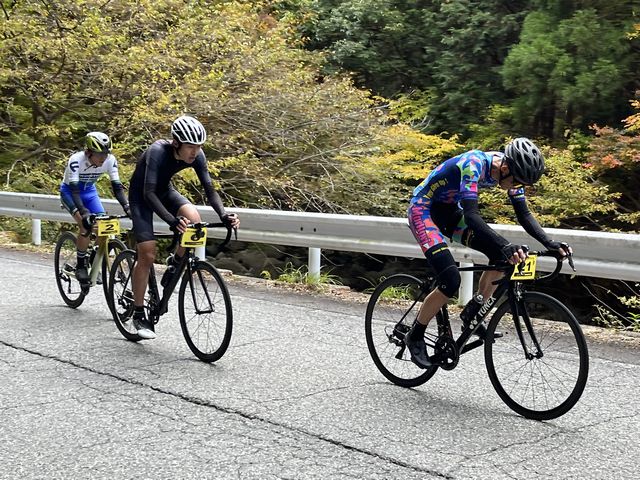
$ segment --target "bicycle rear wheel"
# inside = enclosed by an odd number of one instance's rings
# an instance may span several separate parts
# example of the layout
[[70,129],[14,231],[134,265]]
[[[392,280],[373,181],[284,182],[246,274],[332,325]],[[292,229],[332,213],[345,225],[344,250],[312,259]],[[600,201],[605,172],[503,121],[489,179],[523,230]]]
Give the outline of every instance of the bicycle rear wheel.
[[[370,354],[376,366],[385,377],[396,385],[407,387],[415,387],[428,381],[437,372],[437,366],[424,370],[415,365],[411,360],[410,354],[404,343],[404,336],[415,320],[426,295],[422,287],[422,282],[413,276],[402,274],[398,274],[387,278],[378,285],[372,294],[367,307],[365,318],[365,332],[367,344]],[[427,345],[433,345],[438,332],[435,319],[428,326],[426,336]]]
[[77,281],[75,274],[77,259],[77,248],[76,244],[77,236],[70,232],[63,232],[58,239],[56,243],[54,257],[54,264],[56,279],[56,284],[64,302],[72,308],[76,308],[83,303],[86,293],[82,290],[80,282]]
[[179,293],[179,313],[180,323],[184,337],[191,351],[201,360],[207,362],[213,362],[221,358],[227,349],[231,340],[233,316],[231,301],[227,287],[220,273],[209,262],[199,261],[193,265],[190,272],[186,270],[181,283]]
[[117,255],[110,270],[109,281],[109,291],[108,300],[116,326],[120,332],[127,340],[134,341],[143,340],[137,333],[132,321],[132,317],[134,309],[134,303],[132,287],[132,273],[136,258],[136,252],[133,250],[125,249]]
[[[560,302],[551,296],[538,292],[524,292],[523,300],[519,302],[519,309],[524,309],[526,315],[521,312],[519,316],[513,315],[509,301],[498,307],[489,324],[487,338],[492,338],[495,331],[502,333],[501,337],[485,344],[485,361],[490,380],[501,399],[515,412],[527,418],[538,420],[549,420],[565,414],[576,404],[583,392],[587,381],[589,365],[587,345],[579,323],[571,312]],[[530,319],[530,326],[541,349],[537,348],[527,327],[527,315]],[[525,355],[518,331],[522,332],[522,337],[530,355]]]
[[108,240],[107,252],[103,259],[101,275],[102,275],[102,284],[105,298],[110,309],[112,309],[109,293],[109,283],[110,281],[109,276],[111,267],[119,253],[127,249],[126,245],[120,240],[116,238]]

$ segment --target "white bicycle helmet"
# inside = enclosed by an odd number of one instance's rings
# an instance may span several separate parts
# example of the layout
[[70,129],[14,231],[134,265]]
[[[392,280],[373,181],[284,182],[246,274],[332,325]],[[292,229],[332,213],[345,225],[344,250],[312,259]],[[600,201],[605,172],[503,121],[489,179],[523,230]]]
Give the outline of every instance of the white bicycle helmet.
[[112,145],[109,137],[105,134],[101,132],[91,132],[86,135],[85,142],[85,146],[87,150],[98,153],[110,153]]
[[171,131],[173,138],[180,143],[184,143],[196,145],[201,145],[205,143],[206,139],[206,132],[202,124],[196,119],[193,117],[184,115],[177,118],[172,124]]

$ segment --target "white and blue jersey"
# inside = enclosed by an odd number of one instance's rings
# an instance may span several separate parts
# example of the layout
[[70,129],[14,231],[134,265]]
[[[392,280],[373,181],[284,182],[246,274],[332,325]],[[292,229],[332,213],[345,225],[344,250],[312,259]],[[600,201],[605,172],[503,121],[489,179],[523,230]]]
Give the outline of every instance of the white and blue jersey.
[[[114,155],[109,154],[102,166],[96,166],[91,163],[87,157],[84,151],[79,151],[70,156],[64,173],[64,177],[60,187],[61,200],[66,209],[72,214],[79,210],[86,209],[90,213],[96,214],[105,212],[98,195],[95,185],[99,178],[106,173],[109,175],[111,182],[120,183],[117,161]],[[73,195],[73,188],[79,189],[79,194],[82,205],[77,205]]]

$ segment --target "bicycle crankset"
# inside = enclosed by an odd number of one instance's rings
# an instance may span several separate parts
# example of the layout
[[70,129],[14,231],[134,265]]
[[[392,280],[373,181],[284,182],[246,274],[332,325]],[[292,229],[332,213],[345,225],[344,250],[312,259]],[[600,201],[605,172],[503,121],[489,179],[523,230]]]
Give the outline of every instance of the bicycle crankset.
[[455,341],[450,336],[447,335],[441,336],[436,340],[434,347],[434,354],[431,358],[431,361],[436,365],[445,370],[452,370],[457,366],[460,355]]

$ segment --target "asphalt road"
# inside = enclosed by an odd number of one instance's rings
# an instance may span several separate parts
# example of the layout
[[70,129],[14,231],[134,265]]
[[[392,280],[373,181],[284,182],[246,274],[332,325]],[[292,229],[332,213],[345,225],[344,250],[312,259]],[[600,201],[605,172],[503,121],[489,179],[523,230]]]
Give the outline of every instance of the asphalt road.
[[592,337],[589,343],[591,358],[589,383],[578,405],[565,416],[550,422],[529,421],[511,412],[496,395],[486,374],[481,349],[464,356],[456,370],[437,373],[429,383],[415,389],[403,389],[387,382],[369,359],[363,332],[364,304],[234,282],[230,286],[234,307],[234,331],[230,350],[213,366],[196,360],[189,350],[180,331],[175,300],[157,327],[158,339],[134,344],[123,339],[113,324],[100,289],[93,290],[77,311],[64,306],[55,287],[51,256],[0,249],[0,478],[101,478],[384,479],[637,479],[640,465],[640,350],[635,342],[614,345]]

